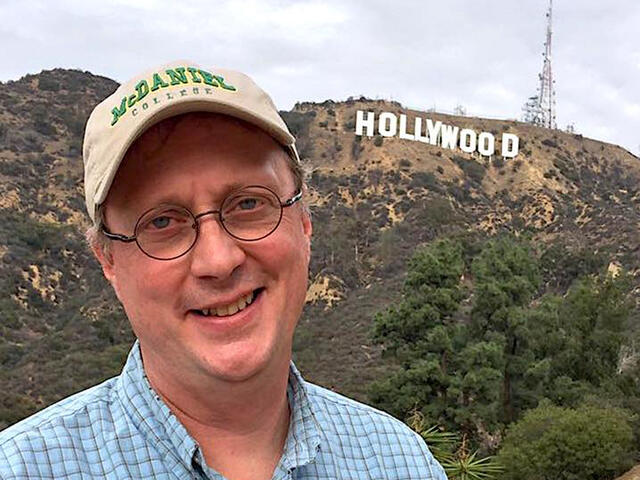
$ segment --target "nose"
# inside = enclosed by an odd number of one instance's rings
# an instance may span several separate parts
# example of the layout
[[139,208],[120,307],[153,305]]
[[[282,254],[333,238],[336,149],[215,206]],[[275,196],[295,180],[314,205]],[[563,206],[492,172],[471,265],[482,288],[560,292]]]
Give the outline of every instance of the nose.
[[230,277],[238,266],[245,261],[246,255],[240,244],[223,229],[215,215],[198,218],[199,231],[197,240],[191,251],[191,271],[194,276],[201,277],[211,277],[222,280]]

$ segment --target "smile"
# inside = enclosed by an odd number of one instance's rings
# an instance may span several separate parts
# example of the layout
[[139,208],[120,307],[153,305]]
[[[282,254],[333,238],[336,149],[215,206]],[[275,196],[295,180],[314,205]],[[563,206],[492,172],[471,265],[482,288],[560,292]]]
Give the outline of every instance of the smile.
[[191,310],[196,314],[207,317],[213,316],[220,317],[224,317],[236,314],[239,311],[243,310],[254,301],[264,288],[259,288],[241,297],[235,301],[228,304],[203,309]]

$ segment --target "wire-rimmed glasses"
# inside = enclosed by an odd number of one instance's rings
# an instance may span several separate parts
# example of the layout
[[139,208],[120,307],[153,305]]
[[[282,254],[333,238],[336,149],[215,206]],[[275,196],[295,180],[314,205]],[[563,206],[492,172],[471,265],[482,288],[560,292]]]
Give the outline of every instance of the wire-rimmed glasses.
[[302,198],[302,190],[298,189],[292,197],[282,202],[276,193],[265,186],[251,185],[232,192],[224,199],[219,209],[206,211],[195,215],[187,208],[179,205],[161,204],[143,213],[136,223],[133,235],[129,236],[111,232],[103,225],[99,228],[107,238],[128,243],[135,242],[140,250],[149,257],[159,260],[172,260],[187,254],[195,244],[199,235],[199,219],[209,214],[217,214],[219,223],[230,236],[242,241],[256,241],[265,238],[277,229],[282,219],[283,209],[292,205]]

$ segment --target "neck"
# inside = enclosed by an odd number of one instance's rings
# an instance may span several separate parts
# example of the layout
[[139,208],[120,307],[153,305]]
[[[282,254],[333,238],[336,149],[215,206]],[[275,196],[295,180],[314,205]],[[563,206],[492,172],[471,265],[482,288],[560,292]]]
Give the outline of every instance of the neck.
[[269,366],[260,373],[242,381],[228,381],[206,377],[190,378],[181,372],[172,372],[169,365],[156,363],[152,355],[148,355],[142,347],[144,362],[144,369],[151,385],[178,418],[185,426],[202,430],[213,430],[220,434],[235,436],[245,436],[272,427],[273,419],[282,417],[282,412],[289,409],[286,395],[289,370],[289,358],[283,359]]
[[240,382],[231,382],[208,378],[189,379],[164,364],[154,364],[153,355],[144,356],[144,368],[151,385],[201,448],[207,464],[229,478],[238,480],[270,477],[284,449],[289,426],[290,411],[286,393],[289,368],[289,358],[283,359],[259,374]]

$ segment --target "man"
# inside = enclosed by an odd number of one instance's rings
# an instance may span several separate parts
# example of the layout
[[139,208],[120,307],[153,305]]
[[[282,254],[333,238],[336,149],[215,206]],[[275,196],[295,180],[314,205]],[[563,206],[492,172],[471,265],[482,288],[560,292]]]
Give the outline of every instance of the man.
[[137,75],[95,108],[87,124],[84,145],[86,206],[94,224],[88,235],[93,250],[126,312],[137,338],[121,375],[60,402],[0,433],[0,479],[42,478],[201,478],[239,480],[294,479],[442,479],[447,478],[419,436],[386,414],[304,381],[291,361],[292,336],[304,304],[307,282],[312,224],[304,203],[305,190],[294,140],[269,97],[243,73],[220,69],[207,70],[185,61],[165,65]]

